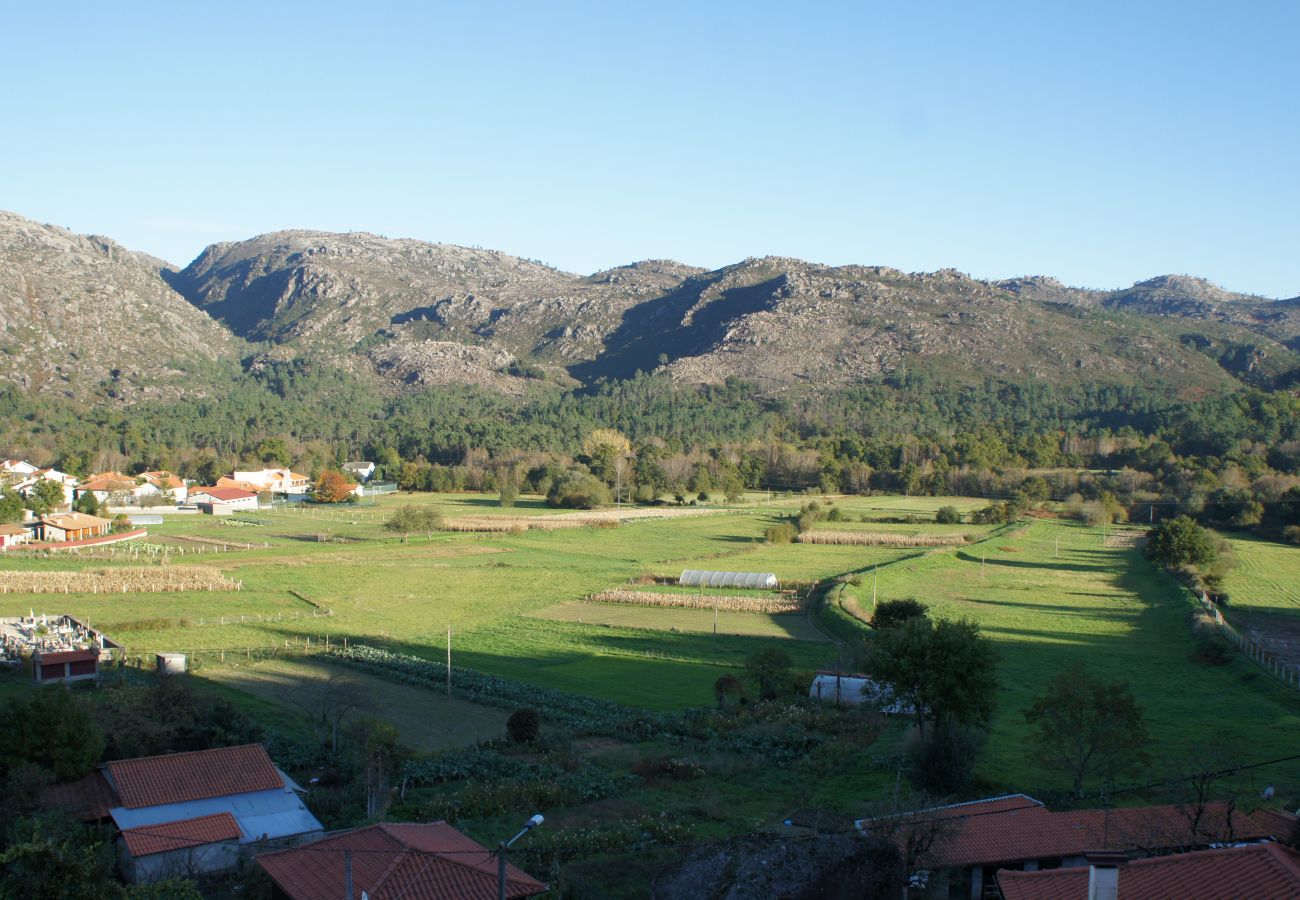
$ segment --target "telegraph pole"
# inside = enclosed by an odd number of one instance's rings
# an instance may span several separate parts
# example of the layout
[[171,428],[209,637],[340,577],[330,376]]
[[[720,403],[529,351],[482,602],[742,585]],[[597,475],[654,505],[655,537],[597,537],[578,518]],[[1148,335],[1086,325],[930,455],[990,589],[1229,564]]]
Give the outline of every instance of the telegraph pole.
[[448,700],[451,700],[451,647],[452,629],[448,626],[447,635],[446,660],[447,675],[446,680],[446,691]]

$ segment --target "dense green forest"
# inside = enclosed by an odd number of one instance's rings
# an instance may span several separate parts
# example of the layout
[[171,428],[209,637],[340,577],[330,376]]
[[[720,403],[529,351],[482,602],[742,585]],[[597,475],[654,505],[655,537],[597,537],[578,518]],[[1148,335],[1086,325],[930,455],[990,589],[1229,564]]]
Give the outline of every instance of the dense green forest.
[[26,395],[12,386],[0,390],[0,441],[6,451],[81,474],[106,469],[168,468],[205,482],[241,463],[278,462],[316,473],[349,458],[374,458],[385,476],[414,489],[496,489],[507,482],[543,491],[575,464],[605,476],[604,462],[582,455],[582,438],[597,428],[612,428],[628,436],[632,449],[626,484],[644,500],[736,489],[870,491],[1088,500],[1112,494],[1134,515],[1153,505],[1161,512],[1175,508],[1226,524],[1277,530],[1295,523],[1300,481],[1300,401],[1292,392],[1249,388],[1223,394],[1191,397],[1139,386],[1018,384],[990,379],[971,386],[917,371],[830,393],[799,391],[765,396],[743,382],[695,388],[647,374],[571,392],[539,382],[521,399],[466,385],[389,396],[339,369],[298,360],[241,372],[225,369],[201,373],[212,386],[209,396],[180,402],[85,406]]

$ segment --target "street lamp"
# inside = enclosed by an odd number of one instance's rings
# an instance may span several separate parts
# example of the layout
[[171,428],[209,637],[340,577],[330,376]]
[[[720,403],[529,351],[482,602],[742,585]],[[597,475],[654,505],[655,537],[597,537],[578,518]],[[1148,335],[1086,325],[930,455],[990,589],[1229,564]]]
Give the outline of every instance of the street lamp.
[[507,851],[513,843],[530,831],[544,822],[544,817],[540,814],[535,814],[527,821],[522,830],[509,840],[500,843],[497,850],[498,860],[498,900],[506,900],[507,892]]

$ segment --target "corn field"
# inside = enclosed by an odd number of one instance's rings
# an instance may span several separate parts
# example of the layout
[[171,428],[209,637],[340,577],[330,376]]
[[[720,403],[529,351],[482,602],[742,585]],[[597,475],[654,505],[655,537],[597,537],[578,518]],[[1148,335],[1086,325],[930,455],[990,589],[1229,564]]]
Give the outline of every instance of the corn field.
[[801,612],[804,607],[798,596],[788,595],[760,597],[745,597],[732,595],[669,593],[612,589],[588,595],[585,599],[591,602],[662,607],[669,608],[714,609],[731,612],[767,613],[776,614]]
[[219,572],[203,567],[168,566],[164,567],[120,567],[80,571],[42,572],[6,572],[0,579],[0,594],[15,593],[137,593],[205,591],[237,591],[242,589],[242,582],[228,580]]
[[907,534],[848,531],[808,531],[798,535],[797,540],[802,543],[828,545],[847,545],[916,548],[947,547],[970,543],[969,535]]
[[646,519],[688,517],[725,514],[732,510],[709,508],[630,508],[592,511],[579,511],[542,516],[510,516],[506,515],[462,516],[444,521],[441,530],[459,532],[480,532],[521,533],[527,530],[546,531],[587,527],[614,527],[624,522]]

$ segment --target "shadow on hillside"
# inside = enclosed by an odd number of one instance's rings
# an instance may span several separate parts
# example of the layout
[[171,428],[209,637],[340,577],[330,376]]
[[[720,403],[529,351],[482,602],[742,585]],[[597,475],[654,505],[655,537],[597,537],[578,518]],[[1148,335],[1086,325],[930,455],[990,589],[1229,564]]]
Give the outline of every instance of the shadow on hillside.
[[1029,569],[1042,569],[1085,572],[1110,572],[1118,574],[1119,569],[1115,564],[1109,565],[1061,562],[1063,561],[1035,562],[1002,558],[981,558],[966,551],[962,550],[957,552],[956,556],[963,561],[971,563],[1010,568]]
[[[1134,618],[1136,613],[1135,609],[1100,609],[1096,607],[1047,603],[1035,603],[1005,600],[995,600],[971,598],[962,598],[967,602],[980,605],[1006,607],[1073,615],[1094,618]],[[1111,595],[1097,594],[1080,594],[1084,596],[1106,597]]]

